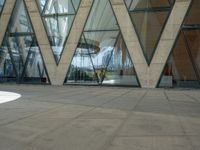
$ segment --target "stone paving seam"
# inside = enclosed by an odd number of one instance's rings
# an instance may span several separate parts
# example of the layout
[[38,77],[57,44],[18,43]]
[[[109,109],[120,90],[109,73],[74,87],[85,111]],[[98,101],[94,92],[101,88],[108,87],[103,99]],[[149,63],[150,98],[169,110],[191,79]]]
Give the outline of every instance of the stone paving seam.
[[85,113],[88,113],[94,110],[95,108],[96,107],[91,107],[91,109],[80,114],[75,117],[70,119],[66,122],[58,126],[53,129],[49,130],[44,133],[37,135],[32,141],[27,144],[27,146],[31,146],[32,142],[33,144],[35,140],[39,137],[44,136],[50,132],[53,132],[60,129],[61,128],[69,124],[73,121],[77,119],[82,115]]
[[6,126],[14,123],[22,120],[36,116],[42,113],[44,113],[48,112],[53,109],[56,109],[63,106],[57,106],[53,108],[47,108],[47,110],[39,112],[37,112],[33,114],[26,116],[22,118],[19,118],[19,119],[8,122],[9,123],[0,124],[0,127]]
[[[104,150],[107,150],[109,147],[110,145],[111,147],[112,143],[116,137],[118,137],[119,134],[118,134],[120,130],[129,118],[132,116],[133,110],[129,111],[128,110],[127,118],[126,116],[123,120],[122,118],[123,121],[119,127],[117,128],[115,133],[111,136],[110,140],[107,141],[107,145],[106,143],[103,147]],[[147,93],[147,91],[145,91],[143,95],[138,99],[136,104],[133,109],[137,106]]]
[[177,118],[181,128],[182,128],[184,134],[187,140],[190,144],[190,146],[191,146],[193,150],[195,150],[195,148],[189,136],[188,134],[187,136],[187,134],[181,120],[179,117],[178,113],[175,111],[174,106],[169,99],[169,98],[166,93],[166,91],[164,91],[164,93],[169,103],[170,107],[171,107],[174,114]]

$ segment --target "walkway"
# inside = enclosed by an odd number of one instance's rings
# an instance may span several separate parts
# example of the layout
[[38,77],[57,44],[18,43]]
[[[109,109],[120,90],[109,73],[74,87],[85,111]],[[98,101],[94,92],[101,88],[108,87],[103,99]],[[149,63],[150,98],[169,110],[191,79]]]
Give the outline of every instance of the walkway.
[[0,150],[200,150],[200,90],[162,89],[154,89],[150,90],[144,89],[109,87],[88,87],[68,86],[58,87],[54,86],[24,85],[6,85],[0,84],[0,91],[7,91],[19,93],[23,96],[16,101],[0,104]]

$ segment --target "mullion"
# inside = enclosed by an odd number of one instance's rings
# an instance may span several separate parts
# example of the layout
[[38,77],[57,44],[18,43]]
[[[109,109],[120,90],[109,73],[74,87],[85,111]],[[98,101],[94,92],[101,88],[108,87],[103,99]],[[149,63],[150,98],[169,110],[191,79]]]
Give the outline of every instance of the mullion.
[[[56,18],[57,28],[57,33],[59,33],[59,39],[60,37],[60,30],[59,26],[60,24],[58,15]],[[59,43],[60,43],[60,42],[59,41]]]
[[192,68],[194,69],[196,77],[199,83],[200,83],[200,77],[198,73],[198,70],[196,66],[191,53],[191,48],[190,50],[189,44],[185,35],[184,31],[180,31],[182,32],[185,44],[188,55],[192,64]]
[[1,4],[0,16],[1,18],[1,14],[4,8],[5,2],[5,0],[4,1],[2,5]]
[[40,67],[39,63],[37,63],[37,66],[40,78],[42,78],[43,77]]
[[193,58],[193,56],[191,52],[192,51],[188,42],[188,40],[184,32],[185,31],[181,31],[183,32],[183,34],[187,48],[188,48],[188,52],[192,63],[194,69],[198,80],[200,84],[200,76],[198,70],[198,68]]
[[171,6],[171,2],[172,1],[168,0],[169,5]]
[[107,74],[107,69],[112,57],[117,43],[120,36],[120,32],[119,32],[116,38],[116,40],[113,46],[113,48],[111,52],[111,55],[105,69],[105,74],[104,72],[103,78],[101,84],[102,84],[105,78],[106,72]]
[[47,8],[48,3],[49,5],[49,0],[47,0],[45,3],[44,7],[42,11],[42,15],[43,13],[44,15]]
[[27,20],[27,24],[26,28],[27,26],[27,31],[25,32],[32,32],[32,27],[30,23],[30,18],[29,18],[27,10],[25,4],[23,3],[24,6],[25,16]]
[[25,32],[15,32],[13,33],[9,33],[9,37],[13,37],[24,36],[30,36],[35,35],[33,33]]
[[32,54],[31,47],[32,49],[33,44],[35,41],[33,37],[32,38],[32,42],[28,51],[27,57],[25,63],[24,67],[23,68],[22,74],[20,79],[22,82],[23,77],[24,78],[28,64],[30,55]]
[[[97,28],[101,22],[102,19],[105,14],[105,13],[102,13],[99,20],[97,24]],[[109,5],[110,5],[109,1],[107,1],[103,9],[102,8],[103,12],[106,10],[108,4]]]
[[20,60],[24,68],[24,60],[21,53],[21,49],[22,49],[20,45],[19,44],[19,39],[18,38],[20,37],[17,36],[15,37],[14,37],[16,41],[15,41],[17,45],[18,48],[16,49],[18,52]]
[[42,78],[44,76],[45,72],[45,68],[43,68],[42,72],[41,76],[42,74]]
[[102,30],[104,29],[100,30],[84,30],[84,32],[108,32],[115,31],[119,31],[119,29],[114,29],[108,30],[109,29]]
[[99,84],[99,80],[97,75],[96,68],[94,66],[93,61],[91,57],[91,55],[89,51],[89,46],[88,45],[90,44],[88,44],[86,39],[84,33],[83,34],[84,40],[87,46],[88,54],[90,58],[90,60],[92,64],[93,70],[97,79],[97,83]]
[[45,71],[44,67],[41,72],[41,68],[39,63],[38,61],[37,65],[40,77],[43,78]]
[[75,13],[76,11],[74,4],[72,0],[70,0],[71,3],[74,10]]
[[6,43],[8,50],[8,52],[10,56],[12,65],[13,65],[13,67],[17,80],[19,79],[19,75],[17,70],[16,67],[14,58],[12,53],[12,49],[11,51],[9,40],[7,34],[6,37]]
[[168,0],[170,1],[170,5],[173,6],[175,4],[175,0],[172,1]]
[[[53,43],[51,43],[52,45],[50,46],[57,46],[55,41],[55,37],[52,31],[53,31],[53,25],[52,20],[50,20],[52,21],[48,20],[49,24],[50,33],[49,30],[47,29],[49,33],[48,35],[50,36]],[[56,23],[57,25],[59,24],[57,23]],[[57,19],[56,21],[58,21]],[[48,26],[46,27],[48,28]],[[54,17],[54,19],[55,19],[55,18]]]
[[131,0],[131,2],[128,8],[129,11],[132,5],[133,1],[134,0]]
[[76,15],[72,13],[56,13],[54,14],[43,14],[42,17],[49,18],[60,17],[64,17]]
[[195,25],[191,24],[193,25],[186,25],[188,24],[184,25],[183,24],[182,29],[187,30],[200,30],[200,24],[193,24]]
[[170,11],[171,9],[171,7],[153,7],[149,8],[137,8],[133,10],[128,10],[132,13],[143,12],[159,12]]

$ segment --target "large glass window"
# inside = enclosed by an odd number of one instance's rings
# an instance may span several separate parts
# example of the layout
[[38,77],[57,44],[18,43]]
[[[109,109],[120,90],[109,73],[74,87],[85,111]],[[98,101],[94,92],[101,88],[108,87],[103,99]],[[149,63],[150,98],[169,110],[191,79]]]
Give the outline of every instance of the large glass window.
[[188,13],[188,14],[184,22],[185,25],[199,25],[200,23],[200,16],[199,18],[200,10],[200,1],[198,0],[193,0],[192,3],[190,10]]
[[1,12],[2,11],[5,0],[0,0],[0,14]]
[[157,45],[168,17],[171,11],[174,2],[171,0],[125,0],[125,2],[134,26],[143,50],[145,56],[148,63],[150,63],[151,60],[153,56],[154,52],[157,47]]
[[31,24],[25,8],[25,5],[23,4],[23,0],[17,0],[5,35],[0,51],[0,59],[1,57],[0,66],[0,80],[1,82],[14,81],[20,83],[47,83],[49,82],[41,55],[35,36],[33,32]]
[[69,34],[74,18],[79,6],[80,0],[38,0],[38,3],[43,20],[49,39],[55,58],[56,62],[58,63],[61,57],[65,42]]
[[94,0],[93,6],[84,29],[84,31],[80,40],[72,61],[71,66],[66,78],[66,84],[97,84],[120,85],[124,85],[139,86],[137,81],[136,76],[132,62],[128,53],[128,51],[121,35],[117,22],[112,10],[109,0]]
[[191,87],[200,87],[200,34],[200,24],[199,15],[200,11],[199,10],[200,4],[199,0],[193,0],[192,4],[188,13],[186,17],[178,38],[171,55],[164,69],[164,70],[159,86],[161,87],[166,86]]

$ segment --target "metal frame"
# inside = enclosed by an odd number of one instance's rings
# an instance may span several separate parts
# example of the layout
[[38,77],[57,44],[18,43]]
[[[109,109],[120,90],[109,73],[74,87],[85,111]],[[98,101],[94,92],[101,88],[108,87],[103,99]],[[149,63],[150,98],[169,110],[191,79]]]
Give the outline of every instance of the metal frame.
[[[130,60],[133,65],[133,69],[135,73],[136,80],[138,84],[138,86],[132,86],[135,87],[141,87],[140,81],[139,81],[137,73],[135,70],[134,64],[132,58],[131,59],[130,54],[126,44],[126,42],[123,43],[125,44],[127,51],[128,55]],[[121,34],[121,30],[120,32],[121,36],[123,41],[124,41],[124,38],[122,32]]]
[[93,69],[94,72],[97,80],[97,84],[99,84],[99,79],[97,75],[96,68],[95,69],[93,61],[91,57],[91,52],[90,54],[88,44],[84,33],[84,31],[82,34],[84,38],[84,40],[87,46],[88,54],[90,58],[90,59]]
[[[37,43],[37,42],[33,29],[29,14],[27,12],[27,7],[24,1],[25,0],[16,0],[14,7],[12,11],[8,26],[5,34],[3,42],[5,46],[6,46],[8,50],[13,68],[14,71],[16,76],[16,83],[20,84],[26,82],[22,82],[22,78],[24,77],[26,73],[26,69],[28,64],[27,62],[29,61],[30,50],[32,46],[33,43]],[[11,48],[10,43],[8,38],[13,37],[20,37],[20,36],[24,37],[29,36],[31,36],[32,40],[31,47],[30,45],[29,49],[25,62],[22,62],[23,66],[22,74],[20,75],[17,70],[13,55]],[[30,24],[30,28],[31,28],[33,32],[11,32],[10,27],[15,20],[13,20],[13,15],[15,15],[15,12],[18,11],[19,7],[18,4],[22,4],[23,3],[26,15],[28,20]],[[45,72],[46,70],[47,80],[50,82],[49,78],[43,58],[41,54],[41,52],[39,46],[38,46],[42,61],[42,64],[44,67]],[[18,50],[19,54],[21,53]],[[37,83],[40,84],[42,83]],[[47,84],[49,84],[48,82]]]
[[115,49],[117,43],[120,33],[120,28],[118,31],[118,36],[117,34],[116,40],[113,46],[113,48],[111,52],[110,57],[107,63],[105,68],[105,72],[104,72],[102,80],[100,84],[102,85],[104,84],[102,84],[105,78],[107,71],[108,66],[110,62],[113,55],[113,53]]
[[191,62],[193,68],[195,72],[196,77],[198,80],[200,85],[200,77],[198,71],[198,67],[197,67],[192,55],[190,46],[189,45],[187,38],[184,32],[184,30],[180,31],[182,32],[185,44],[187,52]]

